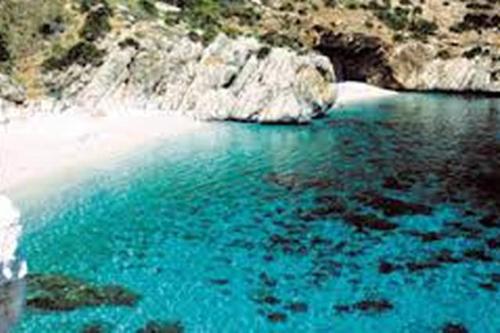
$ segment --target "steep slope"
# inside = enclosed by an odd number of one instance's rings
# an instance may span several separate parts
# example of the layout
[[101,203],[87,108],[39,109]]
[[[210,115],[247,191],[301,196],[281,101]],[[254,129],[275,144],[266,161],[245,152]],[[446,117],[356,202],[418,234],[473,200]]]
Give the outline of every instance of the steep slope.
[[[47,1],[39,0],[5,0],[0,3],[0,71],[10,76],[1,80],[0,97],[19,102],[21,92],[30,100],[50,95],[55,98],[72,96],[92,79],[91,75],[109,59],[109,52],[131,31],[139,31],[147,39],[168,40],[168,31],[173,31],[207,47],[221,32],[232,38],[243,36],[258,39],[261,51],[256,54],[264,55],[277,46],[300,53],[308,53],[313,49],[327,56],[334,67],[337,80],[357,80],[388,88],[406,90],[438,90],[500,93],[500,0],[469,0],[457,1],[435,0],[240,0],[64,0]],[[160,27],[149,30],[143,26]],[[327,80],[331,80],[334,75],[326,75]],[[91,69],[81,72],[78,67]],[[14,88],[15,81],[22,87]]]
[[398,89],[500,92],[500,0],[473,0],[455,1],[433,0],[386,0],[382,1],[326,0],[322,1],[273,1],[259,30],[263,34],[281,34],[293,39],[295,44],[315,48],[330,58],[335,67],[339,80],[359,80],[385,87]]

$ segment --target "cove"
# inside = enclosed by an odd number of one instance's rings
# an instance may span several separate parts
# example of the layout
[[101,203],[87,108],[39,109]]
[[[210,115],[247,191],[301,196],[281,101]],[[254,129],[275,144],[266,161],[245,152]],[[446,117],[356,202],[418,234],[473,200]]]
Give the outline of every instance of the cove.
[[21,246],[32,273],[66,276],[100,286],[117,285],[137,295],[133,303],[105,304],[78,307],[67,311],[26,308],[15,332],[83,332],[92,328],[107,332],[134,332],[154,328],[152,323],[171,323],[178,332],[499,332],[500,328],[499,286],[500,168],[500,99],[438,95],[405,94],[392,98],[342,108],[308,126],[266,126],[224,123],[174,141],[166,140],[61,180],[55,178],[35,188],[10,194],[23,211],[24,234]]

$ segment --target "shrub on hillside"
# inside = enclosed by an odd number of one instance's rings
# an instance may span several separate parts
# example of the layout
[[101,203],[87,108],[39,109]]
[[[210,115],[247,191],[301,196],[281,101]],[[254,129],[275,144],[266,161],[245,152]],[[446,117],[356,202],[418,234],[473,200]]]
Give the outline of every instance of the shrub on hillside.
[[435,34],[435,33],[438,29],[438,25],[434,22],[429,21],[422,18],[419,18],[413,21],[412,21],[409,27],[409,30],[413,32],[414,37],[421,39],[425,39],[427,36]]
[[77,64],[81,66],[91,65],[98,66],[102,63],[105,51],[99,49],[93,44],[89,42],[85,41],[81,41],[76,44],[72,47],[66,51],[60,56],[54,56],[44,61],[42,65],[43,69],[47,71],[56,70],[62,70],[66,69],[72,65]]
[[85,13],[89,12],[94,8],[98,6],[103,6],[107,8],[108,10],[112,10],[107,0],[79,0],[80,12]]
[[386,25],[390,28],[397,31],[405,29],[408,25],[409,22],[408,17],[408,11],[398,10],[385,9],[375,10],[375,14],[379,20],[380,20]]
[[2,62],[6,62],[10,60],[10,53],[8,47],[7,39],[4,33],[2,32],[0,32],[0,63]]
[[143,11],[147,14],[151,16],[157,16],[158,14],[158,10],[154,3],[154,1],[150,0],[140,0],[139,3],[140,6]]
[[104,37],[111,29],[111,26],[109,21],[113,13],[109,6],[103,5],[102,4],[88,11],[87,16],[81,31],[80,32],[80,36],[86,40],[92,42]]

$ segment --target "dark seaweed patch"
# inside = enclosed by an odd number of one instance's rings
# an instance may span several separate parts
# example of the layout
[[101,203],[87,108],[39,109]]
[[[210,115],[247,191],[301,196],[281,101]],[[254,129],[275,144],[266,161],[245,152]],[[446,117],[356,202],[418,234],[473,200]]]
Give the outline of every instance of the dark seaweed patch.
[[150,321],[142,328],[138,330],[137,329],[137,333],[181,333],[185,332],[185,330],[183,326],[180,322],[168,322]]
[[398,266],[392,263],[385,261],[380,261],[379,264],[378,268],[378,272],[381,274],[389,274],[397,270],[398,268]]
[[493,261],[493,258],[488,254],[487,254],[485,250],[481,249],[469,249],[464,251],[464,257],[473,260],[485,262],[489,262]]
[[464,325],[457,323],[448,323],[444,325],[441,331],[443,332],[441,333],[468,333],[468,331]]
[[285,309],[286,309],[293,313],[304,313],[308,311],[308,306],[306,303],[302,302],[293,302],[286,305],[285,304]]
[[350,313],[355,311],[359,311],[363,313],[372,314],[378,314],[392,310],[394,307],[392,303],[388,300],[384,299],[368,299],[357,302],[351,305],[347,305],[343,304],[334,306],[334,310],[338,313]]
[[273,323],[279,323],[284,322],[287,320],[287,316],[285,313],[277,312],[272,312],[267,315],[268,320]]
[[366,231],[368,228],[369,230],[388,231],[394,230],[399,226],[396,224],[383,219],[381,219],[376,216],[372,214],[364,214],[366,215],[352,213],[345,216],[344,220],[350,225],[354,226],[359,231]]
[[479,222],[483,227],[490,228],[500,228],[500,218],[495,214],[490,214],[480,219]]
[[355,197],[359,202],[376,209],[382,210],[386,216],[414,215],[418,214],[421,215],[428,215],[432,214],[432,208],[428,206],[420,204],[407,202],[397,199],[385,197],[381,195],[371,191],[367,191],[356,194]]
[[412,230],[407,233],[413,236],[417,237],[424,243],[426,243],[438,241],[442,240],[445,236],[441,233],[437,232],[423,232],[416,230]]
[[330,195],[325,196],[321,196],[316,199],[317,206],[310,210],[304,212],[304,211],[299,212],[299,218],[305,221],[312,221],[337,216],[346,212],[347,206],[345,202],[341,198]]
[[114,285],[102,286],[95,286],[69,277],[57,275],[52,275],[30,274],[27,278],[28,291],[26,303],[29,308],[46,311],[69,311],[84,307],[88,307],[105,305],[128,306],[134,306],[139,299],[138,295],[120,286]]

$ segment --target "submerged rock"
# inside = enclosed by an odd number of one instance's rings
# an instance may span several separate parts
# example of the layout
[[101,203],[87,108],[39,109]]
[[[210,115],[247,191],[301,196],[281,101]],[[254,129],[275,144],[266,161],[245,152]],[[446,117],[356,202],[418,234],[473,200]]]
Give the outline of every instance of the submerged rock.
[[364,215],[351,213],[344,217],[344,219],[347,223],[356,227],[358,231],[363,231],[366,229],[384,231],[389,231],[394,230],[399,226],[396,224],[383,219],[381,219],[376,216],[372,214],[368,214]]
[[303,302],[293,302],[286,305],[285,304],[285,309],[289,310],[290,312],[297,313],[303,313],[307,312],[309,308],[307,304]]
[[369,314],[377,314],[389,311],[394,308],[393,304],[389,300],[383,299],[367,299],[358,302],[351,305],[335,305],[334,310],[338,313],[342,313],[349,312],[358,311]]
[[480,219],[479,222],[481,225],[487,228],[500,228],[500,217],[495,214],[490,214]]
[[392,177],[392,176],[384,179],[383,186],[384,188],[389,189],[402,191],[406,191],[410,189],[413,185],[414,181],[410,179],[403,179],[396,177]]
[[378,272],[382,274],[389,274],[397,270],[399,268],[396,265],[386,261],[380,261],[378,268]]
[[104,333],[111,332],[113,331],[112,327],[109,323],[101,322],[94,322],[88,324],[83,327],[81,333]]
[[498,289],[495,285],[495,284],[488,282],[482,282],[484,283],[479,283],[478,286],[483,289],[492,292],[497,292],[498,290]]
[[493,259],[485,250],[481,249],[468,249],[464,251],[464,257],[473,260],[485,262],[489,262],[493,261]]
[[426,270],[439,268],[443,265],[450,264],[457,264],[463,262],[464,259],[453,255],[453,252],[447,249],[443,249],[438,251],[430,256],[430,258],[424,259],[419,259],[415,261],[411,261],[406,263],[406,267],[409,272],[413,273],[422,271]]
[[185,332],[185,330],[183,326],[180,322],[165,322],[151,321],[147,323],[145,327],[138,330],[137,329],[137,333],[181,333]]
[[447,323],[449,324],[445,324],[441,331],[443,333],[468,333],[468,331],[466,327],[464,325],[456,323]]
[[82,281],[65,276],[55,275],[29,274],[27,277],[27,292],[26,303],[28,308],[45,311],[69,311],[84,307],[89,307],[109,305],[120,306],[127,306],[132,307],[137,303],[140,297],[136,294],[120,286],[115,285],[97,286],[86,283]]
[[420,240],[424,243],[426,243],[438,241],[442,240],[445,236],[441,233],[432,231],[430,232],[423,232],[416,230],[411,230],[407,233],[409,234],[416,237],[420,238]]
[[277,312],[272,312],[267,315],[267,317],[270,322],[277,323],[284,322],[287,320],[287,316],[285,313]]
[[347,211],[347,206],[343,199],[335,196],[327,195],[329,196],[321,196],[316,199],[317,206],[310,210],[300,212],[299,216],[302,220],[309,221],[336,216],[343,213]]
[[495,237],[497,238],[491,238],[486,240],[486,245],[491,249],[498,249],[500,246],[500,236]]
[[374,192],[369,191],[365,191],[357,194],[356,199],[360,202],[373,208],[382,210],[386,216],[414,215],[430,215],[432,212],[432,208],[428,206],[420,204],[407,202],[397,199],[385,197]]

